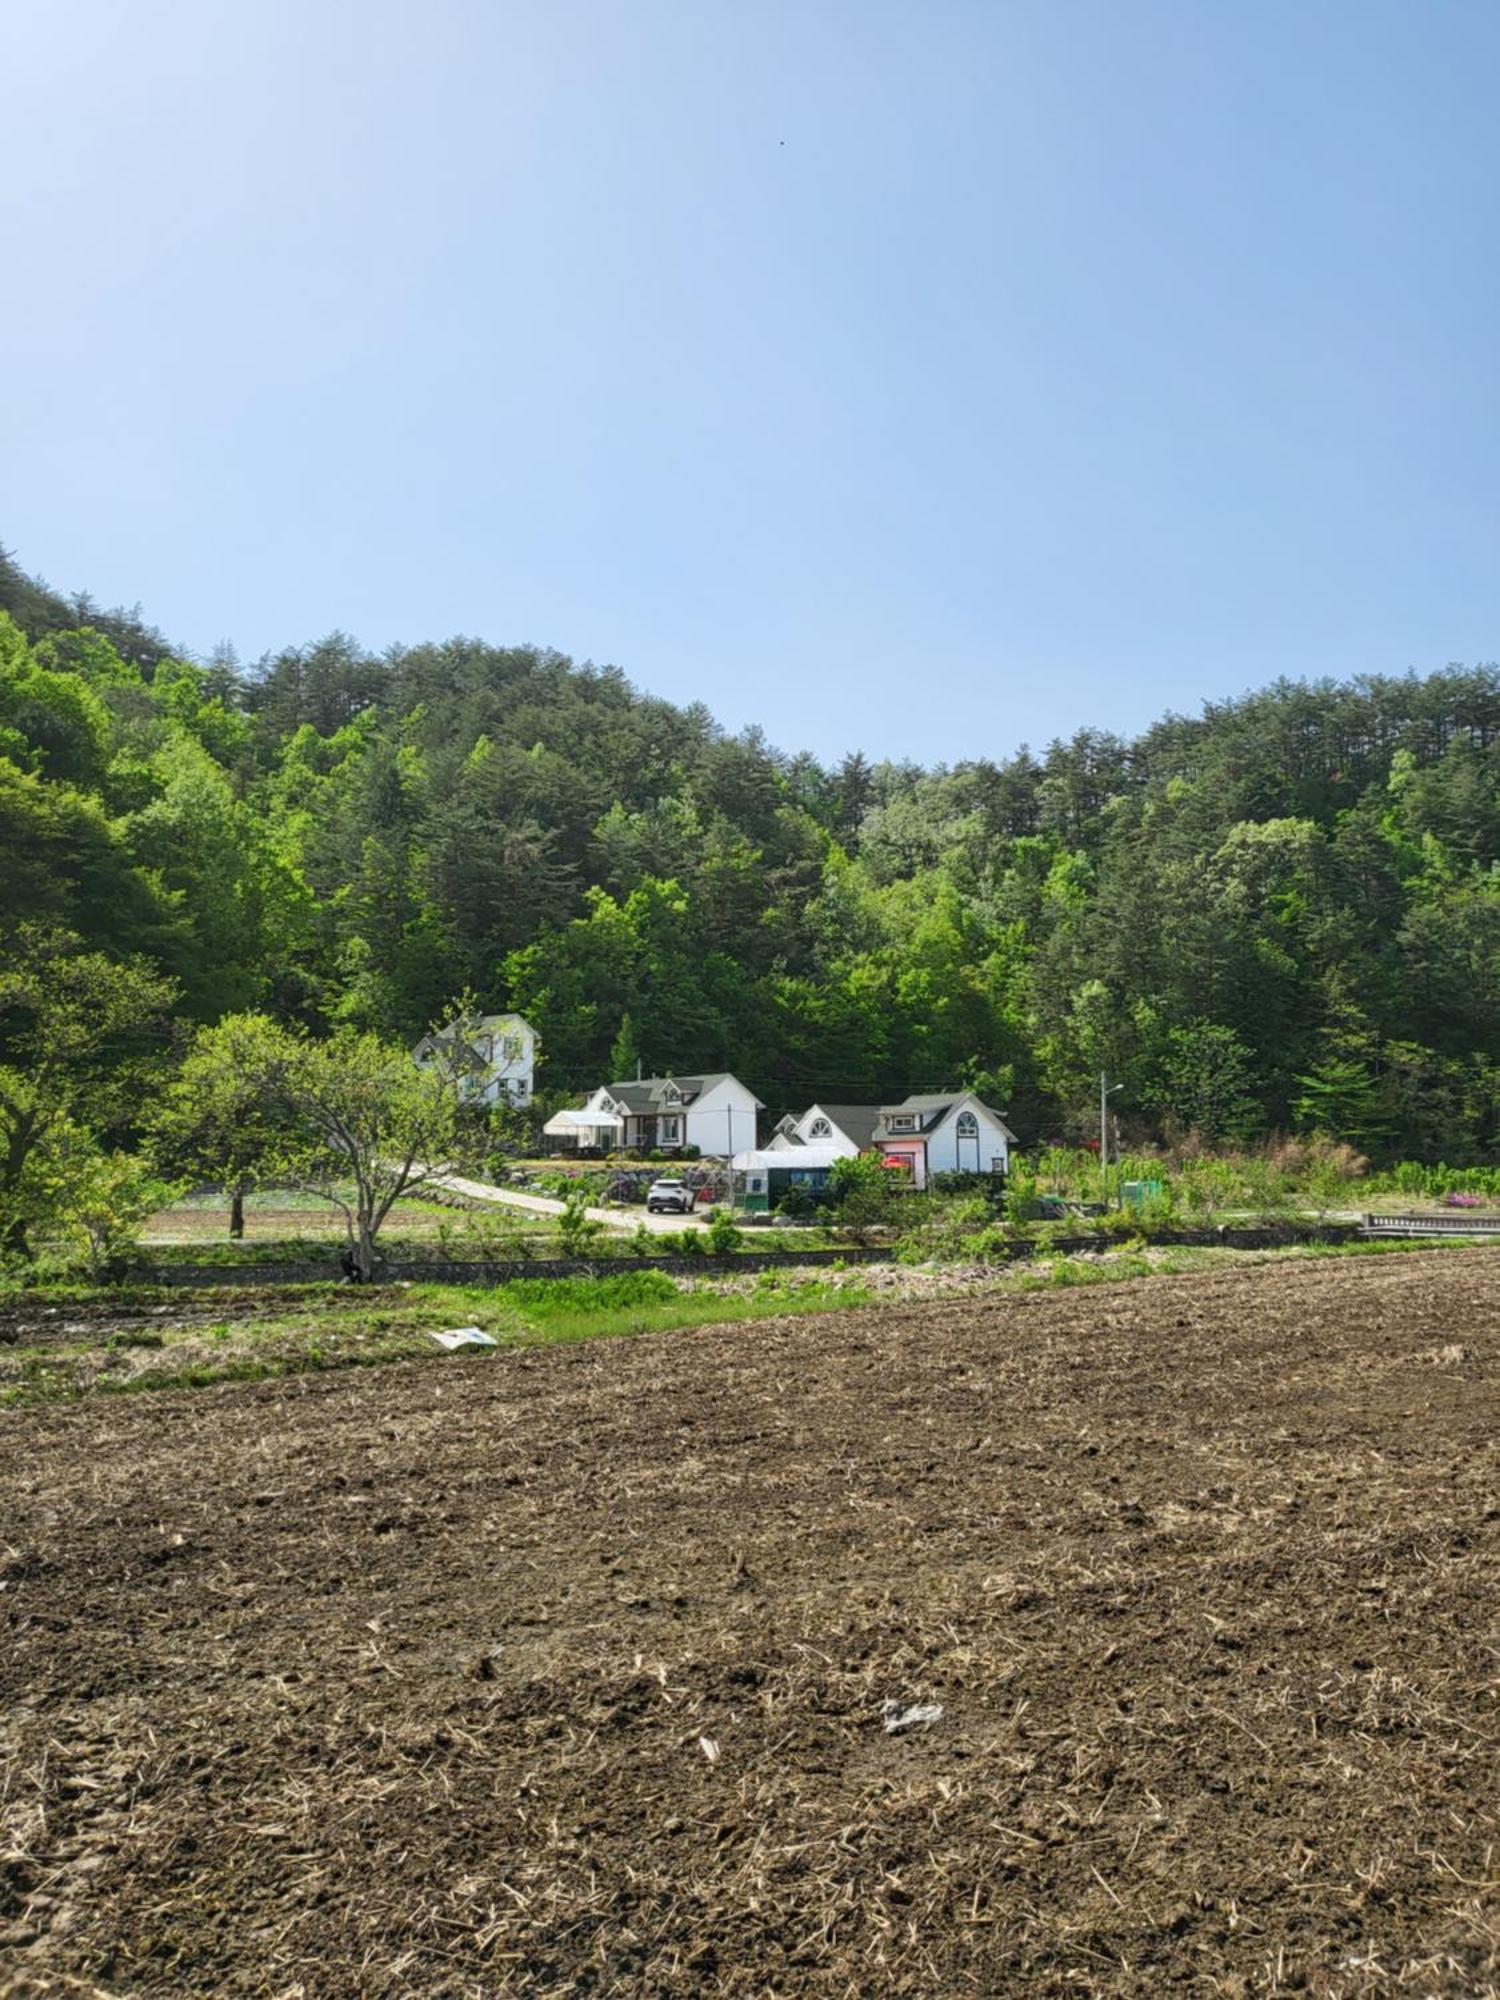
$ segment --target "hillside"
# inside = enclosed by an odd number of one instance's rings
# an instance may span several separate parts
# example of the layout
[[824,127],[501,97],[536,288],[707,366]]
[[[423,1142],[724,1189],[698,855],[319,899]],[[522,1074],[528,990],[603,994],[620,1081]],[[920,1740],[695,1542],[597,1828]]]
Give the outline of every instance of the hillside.
[[1101,1066],[1122,1083],[1123,1117],[1144,1136],[1168,1120],[1216,1136],[1319,1126],[1372,1152],[1454,1160],[1500,1158],[1500,668],[1271,687],[1123,738],[1086,728],[1046,749],[927,770],[848,757],[833,769],[639,692],[614,670],[463,638],[373,655],[340,634],[242,668],[183,660],[137,616],[62,597],[0,560],[0,927],[44,920],[113,953],[144,952],[177,980],[187,1020],[255,1006],[316,1025],[349,1020],[411,1035],[459,988],[526,1012],[542,1032],[549,1092],[631,1067],[734,1068],[776,1109],[818,1094],[844,1102],[964,1080],[993,1092],[1025,1135],[1082,1127]]

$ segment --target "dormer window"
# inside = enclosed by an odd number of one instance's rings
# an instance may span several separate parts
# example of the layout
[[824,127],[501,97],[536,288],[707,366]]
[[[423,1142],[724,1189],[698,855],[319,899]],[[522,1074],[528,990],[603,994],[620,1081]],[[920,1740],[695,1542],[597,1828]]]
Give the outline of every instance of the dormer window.
[[833,1129],[829,1119],[820,1116],[812,1121],[809,1127],[809,1137],[815,1139],[828,1139],[832,1137]]
[[908,1114],[890,1116],[889,1122],[889,1130],[893,1133],[909,1133],[915,1130],[915,1117]]
[[662,1091],[662,1101],[667,1104],[680,1104],[682,1100],[682,1094],[679,1088],[673,1083],[668,1083]]

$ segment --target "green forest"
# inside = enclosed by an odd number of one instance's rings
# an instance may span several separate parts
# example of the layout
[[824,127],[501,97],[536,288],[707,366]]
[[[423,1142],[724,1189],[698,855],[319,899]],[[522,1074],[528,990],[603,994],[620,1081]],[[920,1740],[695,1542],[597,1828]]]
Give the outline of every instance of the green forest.
[[[1102,1069],[1129,1139],[1249,1140],[1274,1131],[1327,1132],[1377,1159],[1500,1160],[1500,670],[1491,665],[1315,685],[1284,680],[1124,738],[1086,726],[1047,747],[929,769],[848,755],[834,767],[637,691],[622,675],[543,650],[459,638],[373,654],[340,633],[255,663],[189,660],[137,616],[57,595],[0,552],[0,942],[11,962],[42,937],[86,966],[125,964],[161,998],[148,1034],[167,1058],[195,1026],[254,1010],[318,1036],[341,1026],[412,1040],[459,991],[529,1016],[541,1035],[543,1103],[633,1070],[733,1069],[773,1111],[970,1084],[1005,1111],[1024,1144],[1092,1131]],[[796,737],[794,718],[769,718],[776,736]]]

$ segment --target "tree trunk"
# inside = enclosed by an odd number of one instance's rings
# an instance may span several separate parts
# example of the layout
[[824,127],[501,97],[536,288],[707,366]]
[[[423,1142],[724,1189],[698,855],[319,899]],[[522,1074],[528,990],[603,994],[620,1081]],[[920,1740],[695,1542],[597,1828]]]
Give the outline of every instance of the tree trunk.
[[232,1239],[237,1240],[243,1239],[245,1231],[244,1200],[245,1187],[243,1182],[238,1182],[232,1187],[229,1222],[229,1234]]
[[[0,1176],[0,1191],[11,1194],[19,1185],[31,1152],[38,1138],[40,1121],[35,1114],[18,1116],[11,1130]],[[11,1256],[30,1262],[31,1250],[27,1225],[20,1216],[10,1219],[3,1232],[3,1247]]]
[[355,1254],[360,1282],[371,1282],[375,1267],[375,1253],[373,1232],[369,1219],[361,1215],[359,1219],[355,1249]]

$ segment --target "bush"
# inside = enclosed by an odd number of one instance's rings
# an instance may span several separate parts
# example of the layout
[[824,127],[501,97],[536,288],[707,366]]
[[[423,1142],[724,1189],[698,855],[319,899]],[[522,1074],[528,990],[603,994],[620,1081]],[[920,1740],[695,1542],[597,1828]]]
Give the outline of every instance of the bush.
[[728,1254],[734,1251],[742,1241],[742,1233],[727,1210],[715,1210],[708,1226],[707,1237],[711,1251],[715,1254]]
[[788,1188],[776,1205],[775,1213],[788,1219],[800,1221],[812,1218],[817,1213],[817,1205],[809,1191],[805,1187],[793,1186]]
[[897,1197],[891,1185],[891,1174],[880,1161],[868,1155],[835,1160],[830,1175],[830,1184],[840,1225],[858,1240],[870,1228],[886,1223],[890,1218]]
[[984,1199],[992,1210],[1003,1204],[1006,1184],[1005,1180],[993,1174],[968,1170],[945,1170],[935,1173],[929,1180],[928,1187],[932,1193],[940,1195],[978,1196]]
[[1038,1192],[1037,1177],[1024,1167],[1013,1163],[1006,1182],[1004,1208],[1006,1220],[1014,1228],[1024,1228],[1030,1220]]
[[61,1179],[59,1208],[54,1218],[60,1239],[73,1248],[91,1278],[99,1281],[117,1270],[135,1248],[143,1221],[158,1209],[171,1203],[182,1191],[182,1184],[169,1184],[155,1177],[145,1162],[130,1155],[99,1152],[82,1133],[78,1145],[69,1152]]
[[923,1195],[900,1197],[898,1215],[901,1231],[898,1255],[903,1262],[961,1262],[988,1255],[987,1249],[976,1247],[981,1238],[988,1240],[996,1233],[987,1201],[978,1196],[956,1197]]
[[604,1225],[587,1213],[590,1197],[587,1188],[578,1188],[566,1195],[564,1209],[557,1219],[558,1236],[564,1254],[571,1257],[581,1256],[594,1244],[602,1233]]
[[686,1229],[676,1232],[656,1232],[653,1237],[653,1250],[660,1256],[697,1257],[707,1254],[706,1232],[694,1229]]

